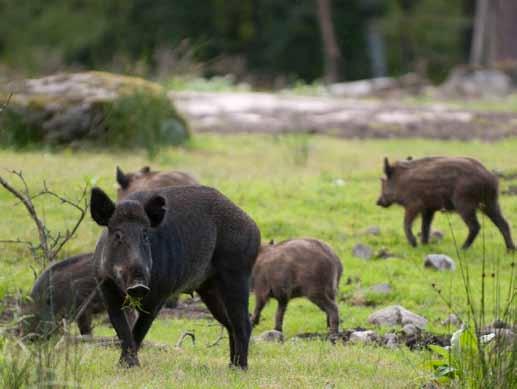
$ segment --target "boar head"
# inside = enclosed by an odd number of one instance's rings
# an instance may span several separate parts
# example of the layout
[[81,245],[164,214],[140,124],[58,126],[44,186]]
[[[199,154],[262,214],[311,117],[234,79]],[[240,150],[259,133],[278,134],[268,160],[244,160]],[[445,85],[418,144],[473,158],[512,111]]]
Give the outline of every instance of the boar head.
[[108,227],[98,244],[97,252],[99,252],[98,267],[102,276],[111,279],[122,292],[132,297],[143,298],[150,290],[149,286],[152,266],[152,257],[150,240],[152,233],[152,229],[160,225],[165,215],[165,199],[159,195],[153,195],[143,204],[134,200],[124,200],[116,204],[99,188],[92,188],[90,207],[92,217],[98,225]]
[[397,183],[394,177],[394,173],[395,167],[389,164],[388,158],[384,157],[384,172],[386,177],[381,178],[381,194],[377,201],[377,205],[383,207],[388,207],[395,203],[397,199]]

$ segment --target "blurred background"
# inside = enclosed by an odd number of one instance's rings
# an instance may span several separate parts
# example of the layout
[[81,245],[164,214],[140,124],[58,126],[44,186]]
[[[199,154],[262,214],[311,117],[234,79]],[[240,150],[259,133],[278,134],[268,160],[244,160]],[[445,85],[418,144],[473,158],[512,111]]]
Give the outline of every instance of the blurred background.
[[96,69],[141,76],[157,80],[169,80],[180,77],[210,77],[230,74],[235,83],[245,83],[255,89],[276,89],[299,83],[348,81],[375,77],[394,76],[413,73],[434,83],[442,82],[454,67],[460,65],[497,67],[512,73],[517,59],[517,1],[511,0],[169,0],[0,0],[0,74],[3,79],[46,75],[67,70]]

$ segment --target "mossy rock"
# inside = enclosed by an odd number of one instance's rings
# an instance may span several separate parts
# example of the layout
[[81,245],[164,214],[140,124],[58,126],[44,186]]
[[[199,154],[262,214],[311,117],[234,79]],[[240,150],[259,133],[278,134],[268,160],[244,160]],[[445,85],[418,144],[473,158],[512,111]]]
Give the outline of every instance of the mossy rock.
[[92,143],[125,147],[145,147],[153,154],[161,145],[180,144],[187,140],[190,135],[187,123],[177,111],[161,86],[137,77],[131,77],[102,72],[93,71],[81,73],[62,74],[36,79],[29,79],[9,86],[0,91],[0,101],[7,101],[10,93],[12,93],[9,103],[4,109],[0,117],[0,144],[14,146],[25,146],[31,144],[63,144]]

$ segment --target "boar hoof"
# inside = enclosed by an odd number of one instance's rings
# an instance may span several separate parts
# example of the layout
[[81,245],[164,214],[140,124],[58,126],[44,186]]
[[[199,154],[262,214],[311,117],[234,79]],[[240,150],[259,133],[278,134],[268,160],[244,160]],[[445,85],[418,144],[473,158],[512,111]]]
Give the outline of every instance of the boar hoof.
[[140,364],[137,356],[135,355],[125,354],[127,355],[122,355],[119,361],[119,365],[124,368],[140,367]]

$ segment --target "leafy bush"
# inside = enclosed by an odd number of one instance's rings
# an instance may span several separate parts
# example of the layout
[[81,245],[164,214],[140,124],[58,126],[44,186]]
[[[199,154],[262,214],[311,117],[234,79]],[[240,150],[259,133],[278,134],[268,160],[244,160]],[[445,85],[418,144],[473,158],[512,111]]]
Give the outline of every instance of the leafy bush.
[[186,141],[190,136],[186,121],[179,115],[165,94],[159,94],[149,93],[141,90],[131,94],[125,95],[117,99],[106,109],[106,119],[105,123],[107,128],[106,139],[107,144],[124,148],[143,147],[148,151],[150,157],[155,156],[160,147],[167,145],[178,145]]

